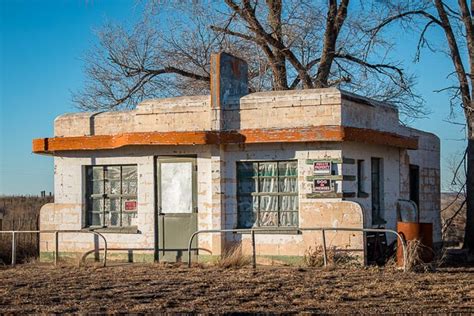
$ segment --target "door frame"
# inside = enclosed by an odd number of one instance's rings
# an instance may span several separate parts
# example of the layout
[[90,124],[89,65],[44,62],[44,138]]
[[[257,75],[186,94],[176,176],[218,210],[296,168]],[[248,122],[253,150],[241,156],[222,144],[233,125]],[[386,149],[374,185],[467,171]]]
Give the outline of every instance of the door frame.
[[192,213],[198,213],[197,200],[197,155],[158,155],[153,157],[154,169],[154,175],[153,175],[155,184],[154,189],[154,261],[159,263],[159,250],[160,241],[159,222],[161,217],[161,163],[166,162],[192,162]]

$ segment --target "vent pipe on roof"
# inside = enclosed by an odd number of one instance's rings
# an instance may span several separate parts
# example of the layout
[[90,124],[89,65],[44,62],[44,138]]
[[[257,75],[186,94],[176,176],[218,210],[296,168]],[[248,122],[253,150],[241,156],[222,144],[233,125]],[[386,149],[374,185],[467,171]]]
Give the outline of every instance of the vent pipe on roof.
[[212,130],[219,130],[224,129],[224,115],[223,110],[238,107],[240,98],[249,93],[248,86],[248,66],[246,62],[241,59],[224,52],[212,54],[211,59],[211,99],[212,121]]

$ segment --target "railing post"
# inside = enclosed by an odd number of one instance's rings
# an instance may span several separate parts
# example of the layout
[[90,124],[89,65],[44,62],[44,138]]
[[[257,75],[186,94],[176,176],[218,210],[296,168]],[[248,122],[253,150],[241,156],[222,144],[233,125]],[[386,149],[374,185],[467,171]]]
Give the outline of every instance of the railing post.
[[16,265],[16,233],[14,232],[12,232],[12,248],[11,261],[11,265],[14,266]]
[[323,259],[324,265],[326,268],[327,264],[327,254],[326,245],[325,230],[323,229],[321,230],[322,234],[322,239],[323,255]]
[[253,269],[256,269],[256,253],[255,236],[255,232],[252,228],[251,233],[252,251],[252,263]]
[[55,245],[54,262],[56,266],[58,264],[59,250],[59,240],[58,235],[59,237],[59,231],[55,231]]
[[191,235],[188,246],[188,268],[191,268],[192,262],[191,250],[192,246],[192,242],[194,238],[199,232],[198,230]]

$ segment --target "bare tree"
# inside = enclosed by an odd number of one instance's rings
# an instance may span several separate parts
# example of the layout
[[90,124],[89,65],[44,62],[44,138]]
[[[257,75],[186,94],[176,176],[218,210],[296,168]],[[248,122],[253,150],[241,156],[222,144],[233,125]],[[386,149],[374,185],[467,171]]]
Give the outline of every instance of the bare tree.
[[[397,8],[398,12],[385,20],[371,31],[377,35],[381,29],[394,22],[410,23],[417,26],[421,26],[417,50],[417,58],[419,58],[421,48],[426,47],[433,51],[441,50],[451,59],[454,70],[452,74],[457,78],[455,83],[438,91],[450,91],[452,95],[451,107],[459,105],[464,115],[468,141],[465,159],[467,163],[466,172],[466,204],[467,208],[465,234],[463,247],[474,253],[474,108],[473,101],[474,97],[473,86],[474,58],[474,0],[471,1],[469,10],[468,0],[447,1],[441,0],[425,1],[416,8],[407,6]],[[431,27],[438,27],[443,31],[446,39],[447,50],[436,48],[427,37],[427,33]],[[469,64],[470,71],[466,70],[465,61]]]
[[92,110],[133,108],[142,99],[183,94],[205,94],[209,88],[209,60],[212,52],[225,51],[249,61],[250,87],[251,91],[318,88],[335,86],[379,100],[396,104],[403,115],[414,116],[422,114],[422,100],[412,89],[416,78],[403,70],[400,64],[389,57],[391,43],[381,36],[369,34],[363,31],[379,24],[383,17],[390,17],[393,11],[389,1],[368,3],[360,0],[330,0],[326,3],[306,0],[279,0],[251,1],[225,0],[225,3],[203,2],[164,4],[159,1],[147,3],[143,6],[143,19],[134,26],[108,24],[98,33],[99,44],[86,55],[86,82],[84,88],[73,95],[73,99],[81,109]]

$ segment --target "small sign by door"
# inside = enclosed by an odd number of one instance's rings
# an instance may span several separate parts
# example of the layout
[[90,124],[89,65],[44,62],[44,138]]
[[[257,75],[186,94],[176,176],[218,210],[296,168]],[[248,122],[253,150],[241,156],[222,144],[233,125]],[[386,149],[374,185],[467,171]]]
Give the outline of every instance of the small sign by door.
[[313,163],[314,174],[317,175],[331,175],[331,171],[332,167],[331,162],[325,161],[317,161]]
[[332,190],[331,180],[329,179],[315,179],[313,185],[313,192],[331,192]]
[[137,201],[125,201],[125,211],[130,211],[128,212],[135,211],[136,211],[137,207]]

